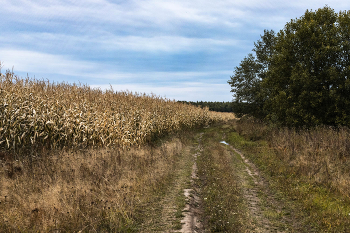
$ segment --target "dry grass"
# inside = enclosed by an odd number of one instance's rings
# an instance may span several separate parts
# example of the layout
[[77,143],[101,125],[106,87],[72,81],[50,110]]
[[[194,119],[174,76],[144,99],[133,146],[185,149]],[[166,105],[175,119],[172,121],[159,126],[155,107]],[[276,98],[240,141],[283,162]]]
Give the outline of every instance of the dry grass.
[[[17,161],[2,160],[2,166],[0,170],[0,231],[5,232],[23,231],[44,232],[54,231],[71,232],[85,231],[98,232],[110,232],[137,231],[138,222],[143,220],[136,214],[141,205],[145,205],[154,191],[160,189],[164,186],[171,175],[174,163],[180,156],[183,143],[178,139],[174,139],[156,148],[146,147],[124,151],[106,149],[78,151],[58,151],[25,158]],[[11,166],[16,168],[13,174],[9,171]]]
[[238,118],[236,118],[234,113],[225,112],[221,112],[209,111],[209,115],[212,120],[213,118],[213,121],[217,121],[226,122],[231,121],[236,119]]
[[310,130],[304,129],[272,128],[257,120],[253,119],[241,119],[238,123],[236,128],[238,133],[251,140],[268,140],[269,145],[274,151],[278,158],[288,165],[290,173],[307,178],[310,182],[324,185],[338,191],[344,195],[350,198],[350,129],[345,127],[337,128],[322,126]]
[[[331,128],[325,126],[307,130],[301,129],[272,128],[256,121],[250,121],[251,125],[244,130],[249,123],[239,120],[236,128],[244,137],[240,136],[235,132],[230,133],[230,143],[245,152],[247,156],[260,170],[269,183],[271,188],[279,199],[283,200],[292,217],[296,220],[292,227],[298,232],[348,232],[350,224],[349,214],[350,210],[349,173],[350,169],[349,142],[350,130],[346,128]],[[253,135],[266,135],[262,137],[259,136],[257,141],[247,140],[256,137]],[[255,127],[257,132],[252,132]]]
[[274,131],[271,138],[271,145],[279,156],[295,170],[297,174],[307,176],[309,180],[332,187],[348,197],[350,197],[350,130],[347,128],[342,128],[336,129],[328,127],[321,127],[311,130],[307,130],[297,131],[293,129],[285,129],[278,131]]
[[244,116],[243,117],[239,119],[238,124],[235,124],[236,131],[241,135],[245,137],[250,140],[254,141],[262,139],[267,139],[272,129],[270,128],[260,120],[252,117]]

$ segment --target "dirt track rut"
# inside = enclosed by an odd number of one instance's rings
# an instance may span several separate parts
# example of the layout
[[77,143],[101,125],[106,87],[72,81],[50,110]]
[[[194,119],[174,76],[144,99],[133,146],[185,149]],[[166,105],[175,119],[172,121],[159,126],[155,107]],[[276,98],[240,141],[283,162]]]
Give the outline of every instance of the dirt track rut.
[[183,212],[184,218],[181,220],[182,226],[181,232],[185,233],[190,232],[203,232],[203,227],[202,222],[200,218],[202,212],[200,208],[201,200],[198,194],[200,190],[195,186],[195,182],[198,178],[197,171],[197,165],[196,161],[198,156],[200,156],[202,150],[201,142],[201,138],[203,134],[200,134],[198,141],[198,145],[197,152],[193,155],[194,159],[194,163],[192,167],[191,177],[190,181],[191,187],[190,189],[184,189],[184,194],[186,198],[187,202],[185,208]]
[[[249,224],[251,229],[250,230],[254,232],[287,232],[289,227],[288,228],[288,224],[292,221],[282,214],[284,204],[274,196],[269,187],[269,183],[263,177],[256,166],[246,158],[242,152],[230,145],[226,143],[229,147],[235,153],[239,155],[242,161],[244,169],[240,173],[241,182],[242,186],[242,192],[247,205],[250,222]],[[280,220],[276,221],[276,215],[280,215],[278,219]],[[272,212],[275,216],[269,216]]]

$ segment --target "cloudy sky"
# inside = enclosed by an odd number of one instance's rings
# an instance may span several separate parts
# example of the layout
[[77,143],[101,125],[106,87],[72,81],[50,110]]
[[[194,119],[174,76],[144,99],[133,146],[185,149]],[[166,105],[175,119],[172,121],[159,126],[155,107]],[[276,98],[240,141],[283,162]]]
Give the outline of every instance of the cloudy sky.
[[115,90],[127,90],[135,92],[151,93],[171,99],[194,101],[231,101],[232,97],[227,81],[233,73],[234,68],[252,50],[254,42],[258,40],[265,29],[272,29],[279,32],[289,20],[301,17],[307,9],[315,10],[327,5],[339,12],[341,10],[350,10],[350,2],[346,0],[297,0],[293,1],[269,0],[150,0],[1,0],[0,25],[0,59],[3,63],[2,71],[14,68],[14,72],[22,77],[28,76],[58,82],[78,82],[103,89],[111,87]]

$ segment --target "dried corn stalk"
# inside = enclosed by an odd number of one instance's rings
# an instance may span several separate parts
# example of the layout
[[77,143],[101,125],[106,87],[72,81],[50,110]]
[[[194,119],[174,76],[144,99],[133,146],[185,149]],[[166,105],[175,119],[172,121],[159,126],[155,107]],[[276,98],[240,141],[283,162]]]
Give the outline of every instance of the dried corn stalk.
[[65,147],[78,148],[108,146],[109,147],[128,147],[142,144],[159,136],[186,128],[186,129],[205,125],[212,121],[220,120],[218,115],[212,114],[207,110],[161,98],[153,95],[137,94],[126,92],[103,91],[86,86],[65,84],[57,84],[44,81],[29,79],[21,79],[8,71],[5,76],[0,76],[0,149],[15,150],[34,148],[60,148]]

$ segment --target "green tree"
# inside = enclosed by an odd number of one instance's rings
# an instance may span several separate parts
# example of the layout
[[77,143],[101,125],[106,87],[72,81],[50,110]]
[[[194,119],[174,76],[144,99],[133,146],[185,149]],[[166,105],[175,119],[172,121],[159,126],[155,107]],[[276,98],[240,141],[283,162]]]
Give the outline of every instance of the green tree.
[[278,121],[287,126],[312,126],[321,124],[338,125],[350,125],[350,99],[349,70],[350,66],[349,59],[349,30],[350,24],[349,12],[341,12],[337,15],[332,8],[325,7],[314,12],[308,10],[301,18],[293,20],[286,24],[285,28],[278,33],[273,55],[265,78],[261,85],[268,91],[268,95],[264,105],[264,110],[268,113],[267,117]]
[[229,82],[234,93],[234,108],[243,114],[247,113],[260,118],[264,118],[288,126],[313,126],[322,124],[333,125],[350,125],[350,14],[350,10],[337,13],[328,6],[314,11],[307,10],[302,17],[290,21],[276,35],[271,31],[265,31],[261,40],[255,43],[254,54],[249,54],[235,69],[234,74]]
[[263,79],[265,79],[268,70],[270,66],[270,61],[273,54],[274,46],[276,39],[274,31],[265,30],[260,40],[256,43],[254,43],[255,47],[253,51],[255,55],[251,53],[246,57],[241,62],[235,69],[234,74],[228,82],[231,86],[231,92],[233,92],[234,111],[239,116],[245,114],[249,114],[258,117],[264,117],[265,115],[263,108],[266,96],[265,90],[263,89],[261,84]]

